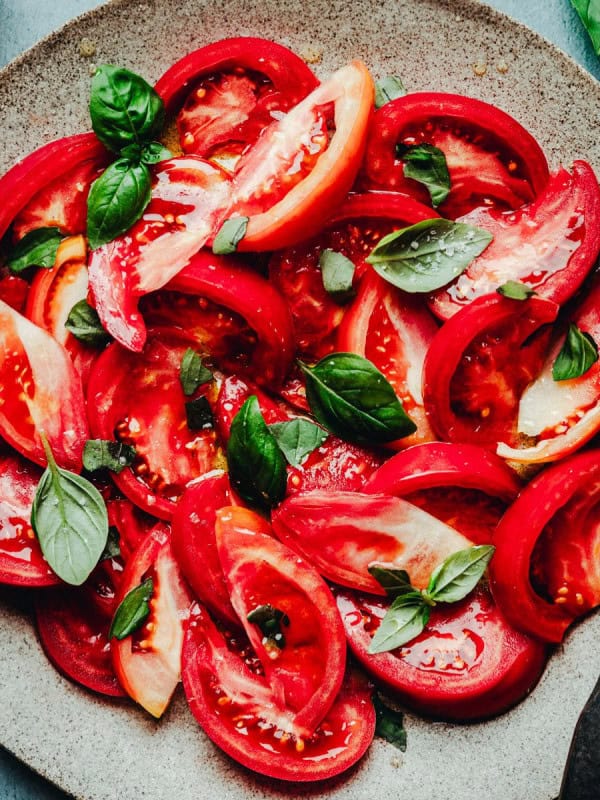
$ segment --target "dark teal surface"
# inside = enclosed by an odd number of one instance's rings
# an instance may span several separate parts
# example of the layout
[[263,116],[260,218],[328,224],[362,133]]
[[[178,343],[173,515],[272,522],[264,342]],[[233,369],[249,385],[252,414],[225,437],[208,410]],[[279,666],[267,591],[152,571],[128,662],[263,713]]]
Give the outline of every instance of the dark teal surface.
[[[600,62],[594,51],[576,12],[571,5],[570,0],[487,0],[489,5],[525,23],[565,51],[596,77],[600,80]],[[62,0],[51,4],[45,0],[0,0],[0,67],[52,30],[73,17],[100,4],[94,0]],[[67,796],[53,787],[14,759],[5,751],[0,748],[0,800],[64,800]]]

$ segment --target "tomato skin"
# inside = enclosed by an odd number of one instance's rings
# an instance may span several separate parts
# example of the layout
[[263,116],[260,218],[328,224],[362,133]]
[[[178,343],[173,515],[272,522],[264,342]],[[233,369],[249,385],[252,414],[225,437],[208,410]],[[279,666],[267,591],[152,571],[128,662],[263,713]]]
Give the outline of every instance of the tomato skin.
[[[496,551],[490,567],[491,587],[496,601],[509,621],[518,628],[548,642],[560,642],[570,624],[592,606],[600,603],[600,582],[594,548],[597,552],[598,487],[600,478],[599,450],[589,450],[566,459],[544,471],[527,486],[499,523],[494,540]],[[552,599],[543,597],[531,584],[537,545],[543,547],[537,554],[538,559],[550,558],[553,563],[548,570],[556,585],[543,588],[552,594]],[[540,539],[556,520],[564,531],[552,534],[544,543]],[[575,516],[579,499],[582,495],[587,499],[581,516]]]
[[24,310],[30,285],[24,279],[12,274],[8,274],[0,277],[0,300],[6,303],[21,314]]
[[491,717],[508,709],[524,697],[535,685],[545,665],[547,654],[545,645],[512,628],[494,603],[489,591],[481,586],[462,601],[433,609],[428,627],[415,639],[397,650],[376,654],[367,653],[373,635],[390,602],[348,592],[337,592],[337,601],[352,652],[375,681],[415,711],[439,719],[464,721]]

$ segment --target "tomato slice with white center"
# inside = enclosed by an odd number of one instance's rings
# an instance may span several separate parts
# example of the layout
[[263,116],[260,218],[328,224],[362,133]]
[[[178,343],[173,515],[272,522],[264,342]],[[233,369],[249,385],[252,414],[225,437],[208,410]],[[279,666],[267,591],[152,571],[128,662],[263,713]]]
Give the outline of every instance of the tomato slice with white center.
[[185,402],[206,396],[209,405],[214,404],[218,390],[214,381],[203,384],[191,398],[184,396],[180,381],[181,361],[187,349],[194,348],[194,340],[182,332],[171,329],[156,329],[151,331],[143,352],[136,355],[114,343],[109,346],[94,363],[88,386],[88,409],[93,437],[122,442],[136,447],[136,456],[133,464],[118,474],[112,473],[113,481],[129,499],[143,510],[161,518],[170,519],[177,503],[188,482],[224,464],[213,426],[194,431],[188,427]]
[[[216,536],[218,553],[230,593],[231,602],[261,663],[267,680],[280,707],[294,712],[294,728],[303,738],[311,735],[330,709],[341,687],[346,663],[346,649],[344,633],[331,592],[318,573],[291,550],[273,538],[269,524],[255,513],[241,507],[231,507],[217,511]],[[266,605],[285,615],[280,623],[282,639],[271,639],[258,623],[249,621],[248,615]]]
[[188,616],[192,598],[173,556],[170,543],[170,532],[166,526],[158,524],[132,555],[127,564],[117,599],[117,606],[127,594],[149,578],[153,580],[153,591],[149,602],[150,612],[140,629],[122,640],[111,639],[113,666],[121,684],[129,696],[155,717],[160,717],[165,710],[180,679],[184,621]]
[[354,669],[350,669],[332,706],[311,736],[304,738],[296,729],[293,712],[281,709],[263,673],[258,659],[249,655],[250,645],[217,630],[206,611],[194,606],[187,630],[183,651],[183,684],[190,708],[199,724],[214,743],[239,763],[258,773],[282,780],[303,782],[323,780],[340,774],[356,763],[365,752],[374,737],[375,713],[371,698],[372,688],[369,682]]
[[347,592],[337,592],[337,601],[352,652],[375,681],[412,709],[435,718],[462,721],[491,717],[508,709],[524,697],[536,684],[545,665],[547,653],[544,645],[511,627],[485,587],[480,585],[474,592],[458,603],[440,605],[432,610],[430,620],[423,632],[410,642],[392,651],[376,654],[368,654],[369,645],[389,606],[390,602]]
[[422,202],[430,203],[426,189],[414,179],[404,177],[404,163],[397,153],[397,146],[429,144],[441,149],[445,156],[450,177],[451,191],[449,197],[439,208],[444,217],[455,218],[476,207],[492,204],[502,208],[516,208],[533,199],[544,187],[548,178],[548,168],[545,156],[534,138],[513,118],[499,109],[482,101],[457,95],[437,92],[409,93],[385,104],[375,114],[369,137],[362,181],[366,188],[394,190],[414,197]]
[[41,465],[46,465],[46,459],[39,433],[43,431],[59,466],[79,472],[84,444],[89,437],[85,405],[81,381],[66,351],[54,338],[0,300],[0,434],[23,455]]
[[273,512],[273,528],[279,539],[306,559],[327,579],[347,587],[384,596],[386,590],[367,572],[371,563],[383,563],[408,572],[412,584],[417,588],[425,588],[434,569],[451,554],[470,546],[471,542],[455,530],[413,505],[401,499],[385,495],[369,495],[356,492],[329,492],[315,491],[301,493],[287,499]]

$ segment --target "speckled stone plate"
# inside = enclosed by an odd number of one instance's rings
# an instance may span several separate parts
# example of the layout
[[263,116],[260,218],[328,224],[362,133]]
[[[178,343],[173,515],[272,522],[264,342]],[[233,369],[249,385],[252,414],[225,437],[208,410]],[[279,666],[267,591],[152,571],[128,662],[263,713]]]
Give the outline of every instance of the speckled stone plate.
[[[88,128],[87,103],[91,60],[79,54],[84,37],[95,44],[94,61],[125,65],[153,81],[179,56],[214,39],[241,34],[271,37],[298,51],[323,55],[315,70],[322,76],[356,56],[366,60],[376,75],[400,74],[410,90],[434,89],[461,92],[496,103],[522,121],[540,141],[553,165],[583,156],[600,168],[597,114],[600,104],[600,85],[554,47],[524,27],[471,0],[313,0],[116,0],[66,26],[0,72],[0,172],[43,142]],[[164,800],[239,800],[251,798],[319,797],[371,800],[375,798],[485,798],[489,800],[552,800],[558,793],[561,773],[576,718],[596,680],[600,658],[600,616],[596,615],[573,631],[551,661],[534,694],[509,713],[489,723],[461,726],[427,722],[407,715],[408,749],[404,754],[378,739],[356,769],[341,779],[311,788],[277,784],[257,777],[230,761],[207,740],[192,718],[181,695],[158,724],[133,706],[104,701],[71,684],[53,671],[41,651],[19,596],[6,592],[0,596],[0,743],[55,783],[79,798],[98,800]]]

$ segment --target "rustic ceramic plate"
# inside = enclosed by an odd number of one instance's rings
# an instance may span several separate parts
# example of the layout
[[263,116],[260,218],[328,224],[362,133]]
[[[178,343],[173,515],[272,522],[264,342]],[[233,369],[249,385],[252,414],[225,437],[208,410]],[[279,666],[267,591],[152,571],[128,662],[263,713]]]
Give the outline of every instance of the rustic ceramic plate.
[[[0,172],[27,152],[49,140],[88,128],[87,103],[91,60],[128,66],[153,81],[179,56],[212,40],[240,34],[271,37],[301,53],[310,51],[323,55],[317,69],[322,76],[356,56],[365,60],[377,75],[400,74],[409,90],[435,89],[462,92],[496,103],[522,121],[540,141],[553,165],[584,156],[600,169],[600,142],[597,125],[600,85],[554,47],[530,31],[473,0],[281,0],[117,0],[69,24],[0,72]],[[302,796],[368,800],[401,796],[413,800],[484,797],[488,800],[550,800],[557,795],[570,737],[579,712],[596,679],[600,657],[600,616],[590,619],[574,631],[553,658],[536,691],[513,711],[490,723],[462,726],[429,723],[407,715],[408,749],[404,754],[379,739],[351,775],[315,788],[278,785],[243,770],[219,752],[196,726],[180,695],[161,723],[130,706],[97,698],[64,680],[46,663],[28,619],[13,592],[2,596],[0,634],[0,743],[52,781],[78,797],[99,800],[163,800],[229,800]],[[79,52],[82,38],[95,43],[95,57],[85,59]]]

